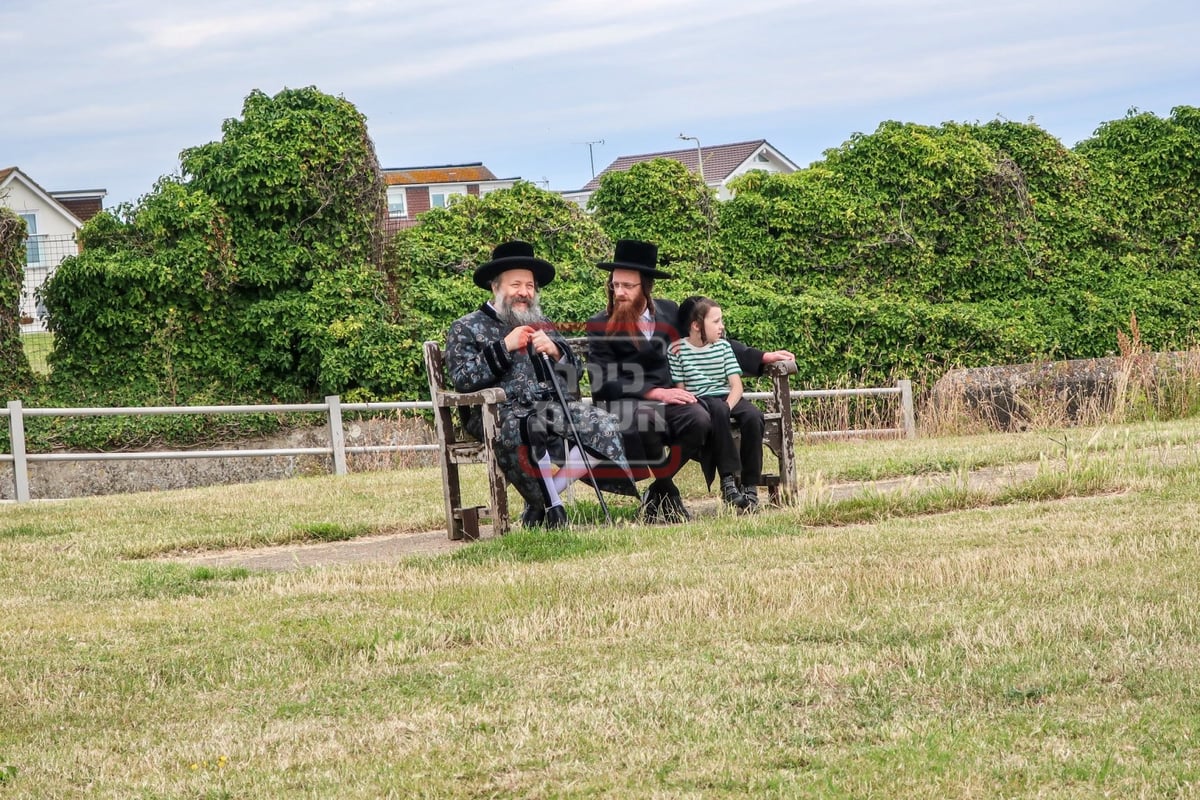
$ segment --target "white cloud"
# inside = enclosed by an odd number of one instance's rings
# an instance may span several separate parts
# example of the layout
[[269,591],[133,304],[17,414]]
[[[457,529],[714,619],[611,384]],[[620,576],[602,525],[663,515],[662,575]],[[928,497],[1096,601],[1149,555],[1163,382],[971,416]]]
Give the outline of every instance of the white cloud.
[[132,120],[142,120],[153,116],[157,109],[150,103],[131,103],[122,105],[102,105],[98,104],[63,107],[28,116],[23,119],[25,135],[55,135],[65,131],[85,130],[98,135],[129,129]]
[[113,54],[119,56],[132,56],[148,59],[165,52],[173,52],[211,48],[221,50],[236,48],[252,43],[258,46],[264,43],[286,40],[288,36],[310,28],[316,23],[329,18],[332,13],[328,8],[296,6],[283,13],[278,11],[264,12],[244,12],[231,14],[197,17],[191,7],[181,16],[141,19],[130,27],[138,37],[114,47]]
[[[0,40],[20,79],[9,83],[6,121],[0,132],[0,161],[35,163],[48,172],[33,179],[66,189],[74,175],[110,174],[111,199],[130,199],[148,190],[162,170],[162,156],[215,138],[223,118],[238,114],[247,93],[310,85],[344,96],[363,110],[382,158],[393,165],[476,160],[500,153],[505,162],[488,165],[503,174],[549,175],[557,188],[575,188],[590,176],[585,141],[608,140],[595,159],[606,163],[622,153],[672,149],[683,126],[707,142],[753,138],[774,130],[773,143],[800,161],[814,153],[884,119],[919,117],[923,120],[1035,117],[1087,132],[1133,105],[1160,111],[1193,102],[1200,73],[1200,10],[1189,2],[1092,0],[799,0],[612,0],[602,3],[554,0],[413,5],[378,0],[269,2],[208,0],[201,11],[147,0],[48,0],[0,14]],[[41,32],[54,30],[51,48]]]

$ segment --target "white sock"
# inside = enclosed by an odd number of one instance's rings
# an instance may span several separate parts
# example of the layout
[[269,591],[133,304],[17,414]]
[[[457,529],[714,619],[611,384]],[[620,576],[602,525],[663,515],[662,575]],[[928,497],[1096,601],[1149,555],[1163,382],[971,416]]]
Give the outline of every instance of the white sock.
[[549,499],[547,507],[550,507],[562,504],[558,489],[556,485],[557,481],[552,472],[552,463],[548,451],[542,455],[538,462],[539,470],[542,482],[546,488]]
[[557,474],[554,479],[556,491],[562,493],[574,480],[587,474],[586,466],[581,452],[577,446],[572,446],[568,453],[564,464]]

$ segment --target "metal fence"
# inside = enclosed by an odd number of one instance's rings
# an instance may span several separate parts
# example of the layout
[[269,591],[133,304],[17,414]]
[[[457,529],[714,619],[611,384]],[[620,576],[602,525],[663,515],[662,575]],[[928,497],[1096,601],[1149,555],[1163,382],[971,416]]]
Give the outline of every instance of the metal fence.
[[[915,413],[911,381],[906,379],[897,380],[896,386],[846,389],[812,390],[794,390],[789,394],[793,403],[801,399],[810,399],[848,397],[896,397],[899,403],[899,426],[894,428],[877,428],[846,430],[816,430],[804,431],[800,435],[810,439],[832,438],[852,436],[857,437],[877,437],[900,436],[911,439],[916,437]],[[758,393],[748,392],[745,396],[752,399],[770,397],[769,393]]]
[[[8,417],[11,452],[0,454],[0,462],[11,463],[13,467],[15,498],[18,503],[30,502],[29,464],[41,462],[114,461],[165,459],[250,457],[314,455],[331,457],[335,475],[347,475],[347,454],[394,452],[436,451],[440,446],[433,444],[346,445],[343,412],[373,412],[432,409],[431,401],[411,401],[368,403],[342,403],[338,395],[325,397],[324,403],[203,406],[61,408],[27,408],[18,400],[9,401],[0,414]],[[37,454],[26,451],[25,419],[35,417],[49,417],[248,414],[249,413],[319,412],[326,416],[329,444],[322,447],[95,452],[77,451]],[[804,434],[811,437],[862,436],[916,436],[910,381],[902,380],[894,387],[792,391],[792,399],[850,396],[894,396],[900,399],[902,427],[847,431],[821,431]],[[748,399],[769,399],[772,395],[768,392],[747,392]]]
[[37,372],[48,372],[47,358],[52,348],[52,339],[46,328],[46,312],[39,295],[40,289],[54,274],[65,258],[78,254],[78,245],[73,235],[32,235],[26,241],[26,261],[19,305],[20,330],[25,351],[31,366]]
[[[332,457],[334,475],[347,474],[346,457],[349,453],[389,452],[408,452],[436,450],[438,446],[417,444],[348,446],[345,441],[343,411],[360,411],[367,412],[432,408],[430,401],[408,401],[384,403],[341,403],[339,396],[328,396],[323,403],[208,406],[121,407],[73,408],[25,408],[20,401],[10,401],[0,414],[8,417],[11,452],[0,454],[0,462],[10,462],[13,466],[15,500],[26,503],[31,499],[29,487],[29,464],[38,462],[117,461],[168,459],[319,455]],[[289,412],[318,412],[326,414],[329,437],[329,446],[261,449],[218,449],[108,452],[77,451],[37,454],[26,451],[25,419],[33,417],[132,416],[154,415],[284,413]]]
[[22,333],[45,332],[45,310],[38,295],[41,286],[48,280],[67,257],[77,255],[80,249],[73,235],[34,235],[26,239],[26,261],[19,308]]

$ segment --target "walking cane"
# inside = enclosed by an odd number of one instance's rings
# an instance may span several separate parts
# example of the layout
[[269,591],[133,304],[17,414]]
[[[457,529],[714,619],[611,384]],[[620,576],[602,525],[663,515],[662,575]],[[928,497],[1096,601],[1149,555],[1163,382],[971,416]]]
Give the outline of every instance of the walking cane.
[[553,365],[548,355],[535,351],[531,342],[528,346],[531,359],[540,356],[544,368],[548,375],[553,392],[558,400],[567,422],[571,436],[583,459],[585,470],[590,478],[598,500],[605,517],[606,524],[612,526],[612,518],[594,473],[588,453],[575,426],[569,407],[565,392],[558,382],[558,378]]

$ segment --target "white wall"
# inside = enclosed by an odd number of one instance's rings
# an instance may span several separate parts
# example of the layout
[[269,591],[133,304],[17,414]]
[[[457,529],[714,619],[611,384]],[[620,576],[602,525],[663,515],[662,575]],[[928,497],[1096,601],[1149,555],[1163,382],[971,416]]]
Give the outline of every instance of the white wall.
[[0,204],[5,206],[20,214],[34,213],[37,217],[39,235],[59,236],[72,234],[80,228],[80,223],[72,217],[66,216],[55,203],[46,200],[19,181],[13,179],[0,193]]
[[37,260],[26,263],[20,303],[20,317],[33,318],[33,322],[20,325],[22,332],[45,331],[45,325],[39,314],[35,293],[63,259],[78,252],[73,236],[81,226],[75,218],[65,214],[56,204],[28,187],[20,180],[11,180],[0,192],[0,204],[22,215],[34,214],[37,221]]
[[[727,182],[740,175],[756,170],[766,172],[770,174],[789,173],[795,171],[790,165],[776,156],[768,148],[762,148],[759,152],[767,159],[763,162],[757,158],[757,153],[733,171],[726,181]],[[729,200],[733,195],[723,183],[718,189],[718,200]]]
[[479,188],[480,196],[487,194],[493,191],[512,188],[516,181],[508,180],[506,181],[483,181],[478,184]]

